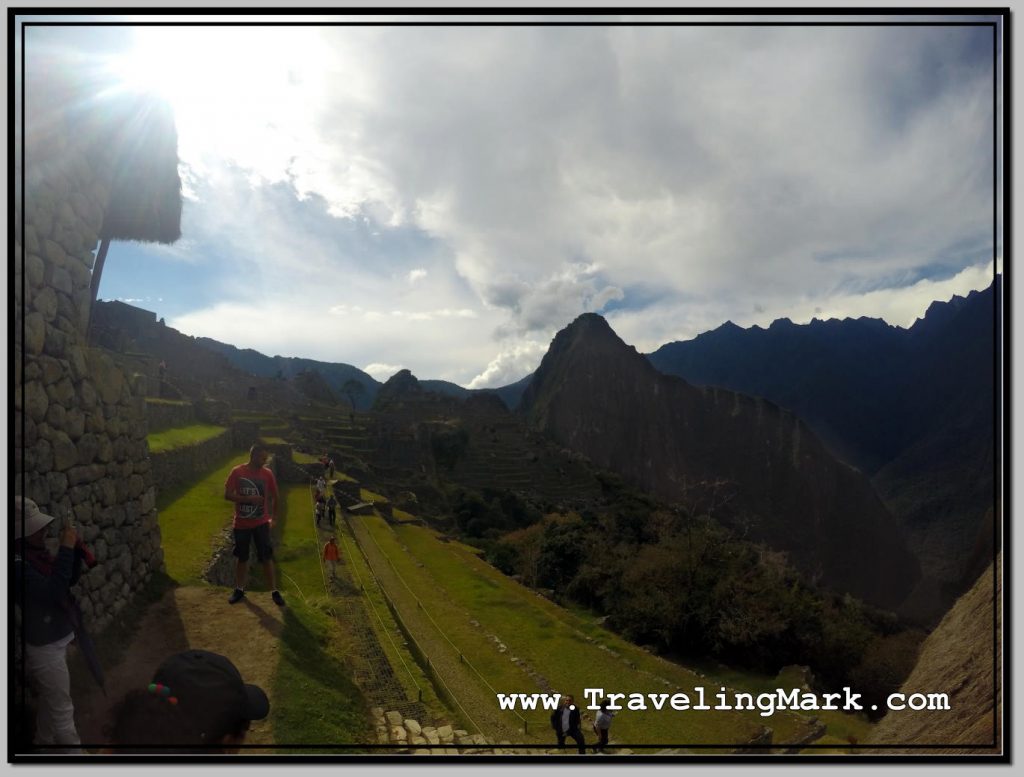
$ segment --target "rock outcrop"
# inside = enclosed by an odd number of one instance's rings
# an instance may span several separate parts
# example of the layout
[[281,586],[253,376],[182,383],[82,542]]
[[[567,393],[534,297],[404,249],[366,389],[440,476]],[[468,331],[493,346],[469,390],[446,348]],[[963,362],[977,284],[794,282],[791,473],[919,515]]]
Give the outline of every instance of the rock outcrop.
[[[922,645],[917,664],[899,691],[908,698],[913,694],[946,693],[949,698],[949,709],[891,710],[878,724],[865,744],[906,745],[907,750],[884,749],[886,755],[897,753],[936,755],[950,753],[998,753],[1002,748],[1002,652],[1001,648],[1002,554],[1000,553],[970,590],[960,598]],[[914,749],[912,745],[945,745],[945,748]]]
[[596,465],[619,473],[635,486],[690,510],[707,511],[751,537],[787,552],[796,566],[831,589],[851,593],[876,605],[892,608],[900,604],[918,580],[918,567],[893,520],[865,476],[834,458],[800,419],[768,401],[721,389],[697,388],[678,378],[659,374],[644,357],[623,343],[600,316],[588,313],[557,334],[521,403],[532,426],[588,457]]

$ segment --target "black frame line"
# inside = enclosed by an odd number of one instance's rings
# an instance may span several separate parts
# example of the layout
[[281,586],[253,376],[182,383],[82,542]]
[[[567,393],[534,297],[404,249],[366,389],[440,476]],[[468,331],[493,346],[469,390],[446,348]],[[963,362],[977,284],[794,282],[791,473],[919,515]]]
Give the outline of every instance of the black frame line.
[[[199,18],[188,21],[19,21],[20,17],[63,15],[88,16],[91,9],[83,7],[8,8],[8,111],[13,118],[17,103],[15,86],[20,86],[21,175],[16,184],[14,171],[9,180],[9,255],[14,257],[15,189],[20,191],[21,265],[21,316],[24,323],[27,304],[25,261],[25,87],[26,29],[30,27],[222,27],[667,27],[992,27],[993,42],[993,283],[998,282],[1000,165],[1002,161],[1003,228],[1001,288],[994,294],[993,315],[994,352],[993,625],[993,741],[979,744],[899,744],[843,745],[845,750],[953,750],[1002,749],[996,753],[898,754],[901,763],[990,763],[1011,761],[1011,699],[999,700],[1003,687],[1011,686],[1011,669],[1005,657],[997,659],[1001,622],[1004,648],[1011,648],[1010,610],[1012,566],[1006,562],[1006,552],[1012,555],[1010,515],[1013,482],[1002,475],[1011,465],[1012,382],[1011,247],[1012,221],[1004,216],[1012,211],[1012,37],[1010,8],[791,8],[599,8],[363,8],[341,9],[309,8],[106,8],[104,14],[147,16],[191,15]],[[202,21],[202,16],[322,15],[327,11],[346,16],[527,16],[736,16],[909,16],[922,20],[867,21],[684,21],[664,19],[660,21],[385,21]],[[751,746],[747,743],[697,744],[619,744],[615,747],[635,749],[730,749],[738,752],[715,755],[604,755],[610,762],[717,763],[739,757],[756,763],[893,763],[894,755],[859,755],[769,754],[798,746],[803,750],[836,749],[838,745],[784,745]],[[436,756],[421,762],[412,755],[323,754],[322,750],[410,750],[409,745],[344,743],[306,744],[276,743],[272,745],[241,744],[240,750],[318,750],[317,754],[261,754],[260,762],[293,761],[336,763],[339,759],[394,763],[514,762],[595,761],[576,754],[507,756],[468,754]],[[185,763],[252,762],[249,756],[217,754],[98,754],[66,755],[19,753],[8,739],[8,763],[151,763],[155,757]],[[25,703],[25,667],[22,661],[20,694],[8,694],[8,727]],[[996,16],[990,21],[927,21],[928,16]],[[15,29],[20,26],[21,79],[15,81]],[[9,482],[14,480],[15,440],[8,438]],[[543,743],[496,745],[503,749],[542,749]],[[9,332],[15,332],[16,305],[8,308]],[[15,159],[17,139],[9,136],[9,159]],[[8,424],[14,428],[13,395],[8,402]],[[9,633],[16,631],[13,607],[8,612]],[[108,743],[82,743],[81,748],[104,748]],[[13,565],[8,570],[9,591],[15,584]],[[419,749],[446,749],[453,745],[423,745]],[[27,421],[23,412],[20,424],[23,444]],[[26,472],[20,472],[21,492],[26,492]],[[8,265],[9,286],[13,288],[14,266]],[[14,511],[14,493],[8,493],[8,510]],[[1002,569],[995,564],[1000,548],[1004,554]],[[1003,582],[1003,600],[996,597],[1000,578]],[[25,354],[25,326],[18,344]],[[14,656],[8,651],[8,677]],[[13,367],[14,353],[8,353],[8,366]],[[999,110],[1000,92],[1003,98],[1001,120]],[[24,392],[24,369],[19,383]]]

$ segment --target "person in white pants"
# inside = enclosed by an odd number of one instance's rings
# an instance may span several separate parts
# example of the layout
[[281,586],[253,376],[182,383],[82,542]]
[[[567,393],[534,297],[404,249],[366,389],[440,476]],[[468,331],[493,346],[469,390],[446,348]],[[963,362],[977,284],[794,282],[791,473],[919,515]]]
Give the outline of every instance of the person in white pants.
[[25,664],[27,676],[38,694],[35,742],[37,746],[60,749],[66,752],[81,752],[74,720],[74,709],[70,691],[70,679],[66,660],[67,648],[76,635],[66,610],[72,604],[70,589],[80,570],[76,548],[78,541],[76,530],[70,524],[61,530],[59,551],[54,558],[44,544],[47,526],[56,518],[41,511],[33,500],[15,497],[14,525],[17,603],[22,611],[22,626],[25,642]]

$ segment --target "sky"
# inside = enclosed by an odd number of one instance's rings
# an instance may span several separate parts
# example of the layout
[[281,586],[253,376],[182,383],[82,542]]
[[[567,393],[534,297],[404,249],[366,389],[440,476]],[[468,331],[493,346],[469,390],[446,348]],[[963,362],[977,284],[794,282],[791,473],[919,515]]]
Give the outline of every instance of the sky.
[[732,321],[742,326],[792,319],[871,316],[908,327],[932,302],[988,286],[1001,256],[1001,216],[994,207],[993,34],[987,26],[639,26],[393,26],[29,28],[26,49],[69,48],[92,58],[131,88],[158,91],[174,108],[184,195],[181,239],[171,246],[118,242],[110,247],[99,295],[153,310],[174,328],[267,353],[353,364],[382,381],[399,369],[476,388],[506,385],[535,370],[555,333],[583,312],[600,312],[624,340],[644,353]]

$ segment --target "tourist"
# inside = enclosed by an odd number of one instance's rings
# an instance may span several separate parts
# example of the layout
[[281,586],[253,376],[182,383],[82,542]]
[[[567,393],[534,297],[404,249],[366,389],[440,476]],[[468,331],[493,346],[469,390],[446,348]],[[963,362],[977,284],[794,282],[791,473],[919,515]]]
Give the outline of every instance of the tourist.
[[608,700],[603,698],[599,703],[599,710],[593,725],[595,732],[600,739],[594,748],[594,752],[604,752],[604,748],[608,745],[609,729],[615,713],[608,710]]
[[321,495],[318,495],[314,506],[314,512],[316,521],[316,525],[319,529],[321,527],[321,523],[325,513],[325,503]]
[[325,545],[323,552],[323,559],[328,565],[332,579],[336,579],[336,566],[339,559],[339,553],[335,535],[331,537]]
[[331,528],[334,528],[336,520],[336,510],[338,502],[333,493],[328,498],[326,504],[328,521]]
[[559,705],[549,718],[558,740],[558,747],[565,748],[565,740],[568,736],[576,742],[579,754],[585,754],[585,741],[581,729],[581,715],[579,710],[574,704],[574,698],[570,695],[563,695]]
[[315,485],[316,493],[318,498],[324,495],[326,490],[326,482],[323,476],[319,476],[317,480]]
[[232,605],[244,598],[247,579],[250,544],[255,544],[258,561],[262,562],[267,584],[272,589],[271,596],[274,603],[279,606],[285,606],[283,598],[277,589],[270,530],[278,500],[277,484],[273,472],[264,466],[269,454],[261,443],[251,446],[249,462],[232,468],[225,485],[225,499],[235,503],[233,524],[236,564],[236,587],[228,601]]
[[106,733],[111,743],[110,752],[118,753],[195,752],[236,753],[246,737],[252,721],[266,718],[269,712],[269,701],[261,688],[244,682],[237,668],[224,656],[204,650],[188,650],[166,659],[153,675],[152,682],[146,687],[130,691],[115,708]]
[[59,546],[56,556],[50,554],[45,542],[48,528],[57,519],[53,516],[42,512],[33,500],[16,495],[14,519],[16,603],[21,610],[25,649],[24,660],[28,680],[36,691],[38,708],[35,725],[35,741],[37,745],[59,748],[66,752],[79,752],[80,739],[76,730],[67,659],[67,648],[75,636],[75,622],[81,623],[81,612],[70,591],[71,586],[78,580],[83,562],[90,566],[96,564],[92,555],[78,538],[75,528],[68,520],[59,530]]
[[333,480],[335,473],[335,463],[333,458],[330,458],[328,462],[328,478]]

